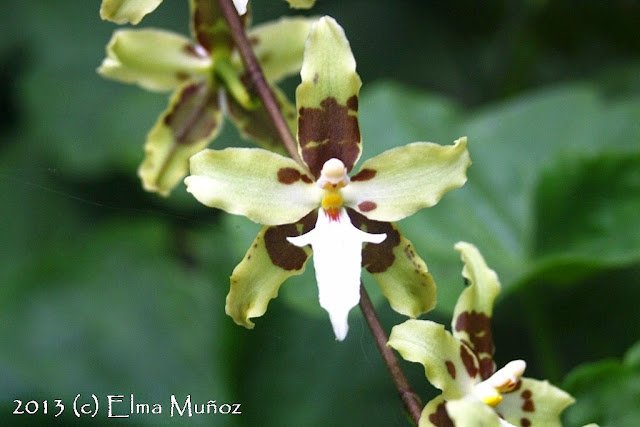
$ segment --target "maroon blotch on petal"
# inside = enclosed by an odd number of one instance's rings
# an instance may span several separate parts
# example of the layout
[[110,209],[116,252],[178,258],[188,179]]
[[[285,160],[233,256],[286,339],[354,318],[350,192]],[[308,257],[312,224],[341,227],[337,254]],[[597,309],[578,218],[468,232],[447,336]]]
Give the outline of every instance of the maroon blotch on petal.
[[366,168],[361,170],[355,175],[349,179],[353,182],[362,181],[366,181],[371,179],[374,178],[377,173],[377,171],[373,169],[368,169]]
[[[472,312],[462,312],[456,320],[455,327],[455,331],[464,331],[468,333],[470,341],[469,345],[473,350],[475,354],[481,362],[481,377],[486,380],[493,374],[495,367],[491,358],[494,353],[494,349],[491,328],[491,318],[482,312],[470,311]],[[487,357],[490,361],[484,361]]]
[[429,415],[429,421],[433,424],[438,427],[455,427],[455,425],[449,416],[446,410],[445,404],[444,402],[437,406],[436,411]]
[[348,172],[352,169],[360,153],[360,133],[357,115],[357,98],[355,95],[347,101],[347,105],[339,105],[335,97],[329,97],[320,102],[320,108],[300,107],[298,121],[298,138],[303,159],[309,168],[314,177],[318,178],[325,162],[332,158],[337,158],[343,162]]
[[452,361],[447,360],[445,363],[447,370],[450,376],[454,379],[456,378],[456,370],[455,366]]
[[369,212],[377,208],[377,204],[375,202],[369,201],[365,201],[358,204],[358,209],[362,212]]
[[301,235],[305,233],[314,227],[316,219],[316,212],[311,212],[296,223],[269,227],[264,235],[264,241],[267,252],[273,264],[286,270],[300,270],[304,265],[308,257],[304,249],[291,244],[285,238]]
[[362,255],[362,266],[368,270],[372,274],[385,272],[395,261],[394,248],[400,244],[400,233],[395,229],[391,223],[371,220],[367,218],[363,215],[351,209],[346,209],[354,226],[369,233],[386,233],[386,239],[378,244],[367,243],[363,246]]
[[471,353],[468,349],[466,345],[460,345],[460,356],[463,363],[470,377],[474,378],[478,375],[479,371],[478,367],[476,366],[475,361]]
[[277,173],[277,177],[279,182],[284,184],[289,185],[294,183],[301,179],[301,173],[297,169],[291,168],[280,168]]
[[216,127],[218,123],[215,118],[215,113],[219,110],[218,99],[215,93],[211,91],[209,87],[205,82],[190,85],[184,88],[180,94],[178,99],[164,119],[164,123],[170,128],[174,136],[176,143],[186,145],[191,144],[208,137]]

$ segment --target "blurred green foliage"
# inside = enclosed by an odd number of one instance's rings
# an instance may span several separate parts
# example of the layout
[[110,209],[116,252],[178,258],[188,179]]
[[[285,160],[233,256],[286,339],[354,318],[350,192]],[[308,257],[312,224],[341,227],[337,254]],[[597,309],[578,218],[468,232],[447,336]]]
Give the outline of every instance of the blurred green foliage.
[[[335,343],[328,320],[318,305],[312,270],[286,283],[254,331],[239,328],[223,313],[229,275],[255,235],[255,224],[205,208],[179,189],[167,200],[142,192],[136,174],[145,134],[166,104],[166,96],[102,80],[95,72],[115,25],[98,20],[99,1],[4,0],[0,5],[0,239],[3,249],[0,258],[0,415],[3,425],[27,423],[26,416],[12,416],[16,399],[63,399],[67,405],[78,394],[121,394],[146,403],[161,402],[167,412],[170,396],[241,403],[243,416],[194,416],[181,422],[221,425],[406,425],[394,388],[360,315],[355,309],[347,342]],[[529,376],[548,378],[575,394],[579,402],[567,411],[568,426],[593,422],[630,427],[640,424],[637,351],[628,350],[640,337],[637,314],[640,297],[640,38],[634,36],[640,13],[639,1],[550,2],[546,1],[437,2],[323,1],[304,14],[335,16],[348,33],[364,84],[360,113],[366,158],[395,146],[422,139],[447,144],[467,134],[473,163],[466,186],[447,195],[440,204],[400,223],[403,231],[424,258],[439,285],[439,306],[426,317],[446,323],[463,283],[453,243],[464,239],[476,244],[499,275],[504,289],[497,304],[494,325],[498,362],[526,357]],[[140,24],[188,32],[186,2],[165,2]],[[260,22],[293,12],[284,1],[254,2],[254,20]],[[390,310],[370,279],[365,277],[387,329],[404,319]],[[433,394],[418,367],[403,365],[424,402]],[[248,145],[228,125],[219,140],[232,145]],[[130,420],[137,424],[156,424],[162,417],[146,415]],[[48,424],[56,420],[50,415],[28,420]],[[68,409],[62,423],[77,421]],[[96,422],[109,422],[101,413]]]

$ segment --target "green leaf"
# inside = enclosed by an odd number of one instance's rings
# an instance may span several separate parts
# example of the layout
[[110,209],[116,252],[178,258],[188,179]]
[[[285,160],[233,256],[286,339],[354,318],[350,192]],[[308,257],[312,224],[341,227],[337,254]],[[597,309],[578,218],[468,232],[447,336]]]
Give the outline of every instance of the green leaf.
[[640,229],[638,225],[638,207],[640,203],[640,151],[624,153],[607,152],[602,154],[580,157],[560,157],[544,172],[536,191],[536,235],[535,252],[548,263],[547,258],[564,257],[569,263],[573,259],[586,264],[624,265],[640,258]]
[[636,343],[627,353],[623,360],[605,360],[580,366],[574,369],[566,378],[564,388],[571,392],[578,402],[567,410],[566,419],[568,425],[583,425],[587,423],[597,423],[601,425],[628,427],[636,426],[640,421],[640,364],[638,364],[638,355],[640,351],[640,343]]

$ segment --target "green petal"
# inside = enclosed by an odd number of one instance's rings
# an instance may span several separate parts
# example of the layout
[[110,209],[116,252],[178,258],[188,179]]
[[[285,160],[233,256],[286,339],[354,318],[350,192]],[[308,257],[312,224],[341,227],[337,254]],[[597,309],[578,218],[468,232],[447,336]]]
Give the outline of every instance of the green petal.
[[[266,79],[270,82],[276,82],[285,77],[300,72],[305,44],[309,34],[311,26],[316,20],[312,18],[282,18],[276,21],[254,27],[247,31],[247,35],[254,49],[255,54],[262,67]],[[236,62],[241,63],[238,58]]]
[[302,9],[307,9],[311,8],[314,4],[316,0],[287,0],[291,8]]
[[495,364],[493,360],[494,348],[491,329],[491,323],[493,304],[500,290],[500,284],[495,271],[491,270],[476,247],[466,242],[458,242],[454,247],[461,255],[464,266],[462,272],[463,277],[468,281],[468,286],[461,294],[455,307],[452,324],[453,335],[458,339],[466,343],[474,352],[480,363],[482,379],[486,379],[495,372]]
[[177,34],[161,30],[144,29],[142,30],[119,30],[114,33],[106,48],[107,56],[97,71],[104,77],[128,83],[135,83],[147,89],[161,91],[174,89],[187,80],[204,80],[211,66],[211,60],[205,52],[194,44],[187,38]]
[[[232,120],[243,137],[253,141],[266,149],[284,154],[284,150],[278,133],[269,115],[261,103],[256,109],[248,110],[242,107],[232,96],[228,96],[228,117]],[[290,129],[294,132],[296,115],[295,108],[282,92],[276,87],[272,85],[271,90]]]
[[495,411],[490,407],[477,400],[469,399],[459,399],[446,402],[446,410],[456,426],[473,427],[504,427]]
[[120,24],[130,23],[134,25],[138,24],[145,15],[155,10],[162,0],[103,0],[100,9],[100,15],[101,19],[106,20]]
[[558,426],[562,426],[560,415],[565,408],[572,404],[574,400],[569,394],[545,381],[541,381],[527,378],[523,378],[520,387],[509,393],[503,394],[503,400],[495,409],[499,413],[509,422],[516,425],[523,425],[524,418],[530,422],[526,425],[537,425],[553,427]]
[[445,404],[446,403],[442,394],[427,403],[422,411],[418,427],[433,427],[448,426],[452,425],[452,421],[446,410]]
[[233,41],[228,27],[220,9],[218,1],[204,0],[190,0],[191,20],[191,31],[194,39],[208,52],[214,57],[223,56],[230,56],[233,45]]
[[387,345],[397,350],[405,360],[421,363],[424,367],[427,378],[431,384],[442,390],[444,399],[448,400],[461,398],[472,393],[473,385],[479,381],[479,372],[476,358],[468,348],[457,340],[441,325],[431,321],[411,319],[393,327]]
[[319,206],[322,196],[322,191],[296,162],[289,158],[258,148],[229,148],[219,151],[206,149],[192,157],[190,163],[191,175],[185,179],[188,190],[202,203],[208,206],[222,209],[230,213],[243,215],[256,222],[266,225],[277,225],[294,223]]
[[243,259],[234,270],[231,277],[231,288],[226,300],[226,313],[233,318],[236,323],[251,329],[254,325],[250,318],[262,316],[266,311],[269,301],[277,296],[280,286],[288,277],[302,273],[311,252],[309,247],[299,248],[289,243],[286,238],[300,235],[307,232],[314,226],[316,218],[315,213],[311,213],[295,224],[263,227],[257,236]]
[[313,175],[317,178],[325,162],[332,158],[340,159],[349,172],[361,154],[361,138],[357,115],[358,107],[358,95],[361,81],[355,70],[356,64],[347,39],[342,28],[331,17],[323,17],[313,25],[306,45],[301,73],[302,81],[296,91],[296,102],[298,110],[298,138],[300,153]]
[[389,150],[364,162],[358,173],[352,177],[351,183],[343,189],[343,197],[346,204],[371,219],[382,221],[396,221],[411,215],[420,209],[435,205],[447,191],[462,186],[466,181],[466,170],[471,163],[466,146],[467,139],[464,137],[457,140],[454,145],[442,146],[433,143],[417,142]]
[[173,95],[169,107],[160,117],[148,134],[145,146],[145,158],[139,169],[138,173],[142,180],[145,190],[155,192],[165,196],[169,193],[186,174],[188,170],[188,161],[191,156],[205,148],[220,130],[222,122],[222,113],[219,107],[217,93],[204,83],[185,85]]
[[433,309],[436,303],[436,285],[423,260],[417,255],[411,242],[403,236],[398,227],[393,223],[373,221],[349,209],[350,216],[354,225],[364,231],[371,233],[384,233],[388,236],[382,243],[378,244],[365,243],[362,252],[362,264],[373,276],[381,287],[392,308],[398,313],[414,318]]

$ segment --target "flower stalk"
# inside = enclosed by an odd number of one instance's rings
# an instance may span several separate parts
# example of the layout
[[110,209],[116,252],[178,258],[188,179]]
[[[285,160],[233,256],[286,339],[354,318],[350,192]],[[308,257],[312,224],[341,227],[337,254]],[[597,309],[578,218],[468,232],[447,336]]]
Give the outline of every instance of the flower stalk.
[[245,32],[244,28],[234,4],[231,0],[218,0],[222,14],[227,22],[230,32],[239,54],[246,68],[250,81],[254,86],[255,91],[262,102],[272,121],[284,146],[291,158],[303,167],[307,168],[298,153],[296,140],[291,133],[265,78],[261,68]]
[[[223,15],[227,23],[234,42],[248,73],[249,79],[275,126],[284,146],[291,157],[304,168],[306,167],[298,152],[296,140],[289,129],[274,97],[265,79],[260,66],[248,40],[236,9],[231,0],[218,0]],[[384,362],[387,366],[400,397],[413,422],[417,425],[422,411],[421,405],[402,370],[394,353],[387,346],[388,337],[381,324],[365,289],[361,283],[360,288],[360,307],[371,330]]]

